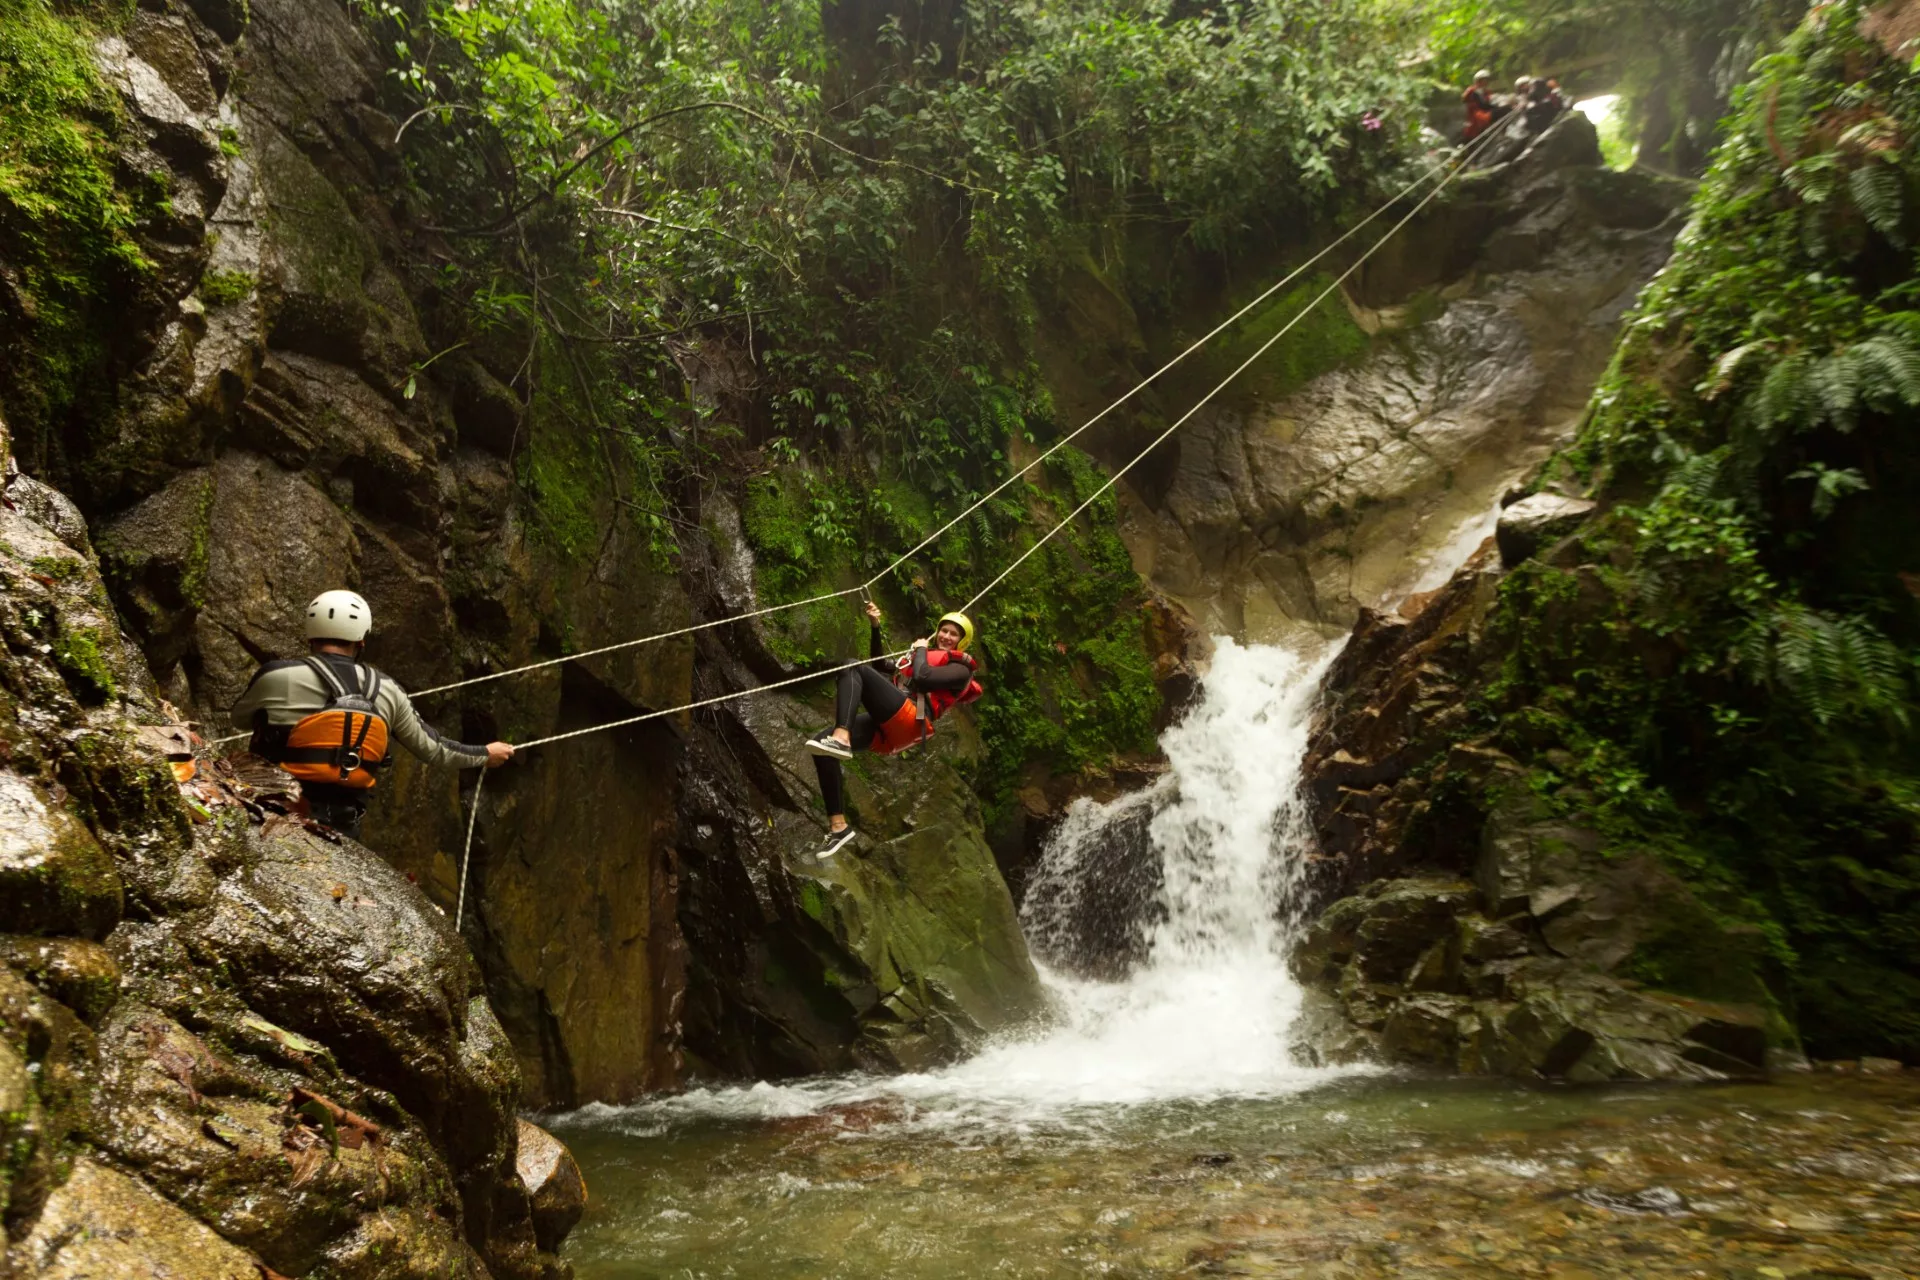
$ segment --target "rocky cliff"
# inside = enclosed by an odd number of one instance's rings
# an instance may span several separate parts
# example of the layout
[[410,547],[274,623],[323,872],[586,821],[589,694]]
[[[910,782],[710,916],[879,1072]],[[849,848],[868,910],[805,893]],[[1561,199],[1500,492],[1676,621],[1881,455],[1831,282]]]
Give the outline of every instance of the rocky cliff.
[[1594,1082],[1624,1078],[1713,1078],[1762,1072],[1770,1061],[1792,1062],[1798,1050],[1768,991],[1778,978],[1763,932],[1714,909],[1650,851],[1609,838],[1581,816],[1579,787],[1552,793],[1496,739],[1473,737],[1475,692],[1497,679],[1508,641],[1489,625],[1499,601],[1503,565],[1492,539],[1443,587],[1387,612],[1367,610],[1326,679],[1327,697],[1304,767],[1320,838],[1312,894],[1325,908],[1307,931],[1292,964],[1311,992],[1304,1030],[1320,1061],[1391,1060],[1480,1073]]
[[1307,766],[1321,842],[1317,910],[1297,967],[1322,995],[1317,1017],[1331,1051],[1522,1075],[1591,1080],[1756,1072],[1770,1061],[1920,1054],[1920,997],[1909,944],[1917,910],[1911,740],[1915,459],[1907,426],[1919,395],[1906,160],[1889,143],[1913,127],[1910,5],[1818,7],[1742,94],[1673,260],[1642,296],[1572,444],[1514,495],[1488,545],[1441,589],[1362,616],[1333,671]]
[[122,634],[79,513],[59,492],[14,476],[0,500],[0,861],[0,1043],[0,1205],[7,1276],[182,1276],[251,1280],[261,1275],[550,1277],[568,1273],[553,1255],[571,1222],[564,1212],[536,1223],[533,1198],[554,1175],[536,1172],[531,1187],[517,1174],[519,1068],[464,944],[411,880],[367,849],[262,806],[263,796],[229,769],[208,767],[183,789],[168,758],[192,755],[137,646]]
[[1344,295],[1347,314],[1330,321],[1318,341],[1350,350],[1342,367],[1277,396],[1255,382],[1236,404],[1199,415],[1163,450],[1153,477],[1134,488],[1124,532],[1142,575],[1193,613],[1207,631],[1259,641],[1329,639],[1345,632],[1360,611],[1439,584],[1491,529],[1498,498],[1570,437],[1608,360],[1625,309],[1668,256],[1689,184],[1603,166],[1594,130],[1583,116],[1570,115],[1511,162],[1469,174],[1447,200],[1381,247]]
[[[399,164],[399,121],[384,108],[386,68],[345,4],[267,3],[147,3],[128,16],[41,17],[45,46],[74,58],[102,179],[150,193],[125,233],[138,268],[108,272],[67,331],[47,325],[59,280],[35,273],[34,245],[13,243],[7,397],[26,417],[16,451],[29,471],[59,479],[84,512],[112,599],[167,699],[214,733],[259,660],[300,651],[299,610],[316,591],[345,583],[363,591],[381,621],[368,656],[411,689],[719,617],[761,599],[741,474],[688,504],[685,534],[670,553],[609,494],[526,451],[530,434],[593,448],[562,408],[508,387],[526,355],[444,310],[434,279],[445,248]],[[878,770],[855,791],[874,857],[829,871],[812,862],[819,802],[796,740],[825,714],[817,699],[729,705],[530,753],[488,779],[471,870],[468,941],[523,1074],[523,1106],[625,1099],[679,1082],[688,1066],[761,1074],[926,1061],[1035,1008],[1039,997],[973,796],[982,753],[971,730],[941,735],[924,770]],[[525,740],[745,687],[802,669],[786,628],[707,633],[561,666],[421,704],[427,719],[463,738]],[[465,825],[457,779],[401,763],[382,784],[365,838],[437,903],[452,906]],[[687,355],[689,376],[718,413],[724,345]]]

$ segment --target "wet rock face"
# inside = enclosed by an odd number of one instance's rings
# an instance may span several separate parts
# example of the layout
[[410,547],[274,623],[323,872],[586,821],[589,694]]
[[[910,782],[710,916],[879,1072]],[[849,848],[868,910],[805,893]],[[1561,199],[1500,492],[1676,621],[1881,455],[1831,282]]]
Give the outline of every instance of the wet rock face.
[[[752,599],[752,563],[702,564],[716,549],[696,544],[676,574],[607,499],[594,545],[561,551],[513,468],[538,420],[518,364],[436,313],[415,285],[435,263],[433,236],[411,223],[392,119],[381,110],[382,63],[343,0],[154,0],[98,51],[103,74],[129,104],[141,171],[172,174],[184,220],[168,230],[155,305],[127,314],[111,414],[62,441],[58,459],[85,511],[26,479],[18,501],[79,558],[98,545],[112,600],[140,647],[126,654],[106,596],[97,601],[99,646],[76,641],[69,664],[104,698],[133,679],[215,729],[262,659],[301,653],[304,602],[342,584],[367,596],[377,620],[367,658],[413,690],[734,612]],[[681,1079],[688,1008],[701,1063],[755,1076],[953,1052],[979,1029],[1032,1006],[1033,980],[969,796],[951,767],[865,803],[914,865],[902,889],[877,871],[811,890],[811,769],[791,755],[790,731],[729,710],[535,751],[487,778],[468,876],[466,928],[530,1107],[627,1100]],[[359,883],[320,851],[280,850],[251,850],[224,871],[144,850],[120,865],[131,913],[201,912],[167,936],[194,959],[242,952],[257,970],[244,997],[276,1022],[301,1004],[300,949],[261,922],[333,915],[326,881]],[[689,701],[695,648],[684,640],[615,653],[421,703],[422,715],[450,736],[523,741]],[[383,1045],[355,1000],[330,1003],[324,1032],[383,1054],[379,1086],[437,1127],[457,1073],[463,1002],[445,973],[415,965],[365,969],[405,1042]],[[401,757],[377,789],[365,838],[441,907],[453,909],[466,830],[458,782]],[[30,882],[52,859],[87,860],[87,836],[52,833],[0,865],[23,906],[0,934],[69,927],[100,938],[120,916],[107,879],[73,901],[29,900]],[[747,627],[711,652],[708,694],[788,673]],[[351,933],[323,929],[313,943],[349,955]],[[421,952],[368,912],[369,935]]]
[[1356,276],[1346,300],[1358,326],[1373,336],[1364,356],[1285,397],[1203,412],[1165,448],[1171,477],[1158,490],[1134,489],[1125,536],[1144,577],[1193,611],[1207,630],[1257,640],[1343,634],[1360,612],[1437,584],[1493,526],[1499,496],[1568,439],[1608,359],[1621,314],[1667,256],[1691,187],[1683,182],[1605,170],[1589,123],[1573,113],[1521,158],[1462,181],[1454,195],[1394,239]]
[[99,1276],[123,1277],[127,1280],[258,1280],[261,1271],[251,1256],[134,1179],[84,1157],[76,1162],[70,1177],[50,1198],[33,1229],[12,1251],[28,1274],[46,1280],[79,1280]]
[[1293,956],[1294,971],[1316,994],[1307,1027],[1310,1058],[1323,1062],[1378,1060],[1435,1066],[1467,1073],[1598,1082],[1627,1079],[1710,1079],[1764,1073],[1772,1028],[1761,1006],[1683,998],[1611,976],[1609,967],[1557,951],[1539,917],[1527,911],[1499,920],[1479,910],[1479,894],[1469,882],[1419,878],[1380,881],[1326,909]]
[[[1473,740],[1470,695],[1497,675],[1504,650],[1488,626],[1501,576],[1491,538],[1446,585],[1390,614],[1366,611],[1330,673],[1304,768],[1320,846],[1310,892],[1319,912],[1292,960],[1296,974],[1314,993],[1302,1031],[1324,1061],[1376,1059],[1443,1066],[1464,1072],[1591,1081],[1652,1078],[1704,1079],[1760,1073],[1774,1055],[1796,1053],[1772,995],[1772,961],[1759,931],[1727,923],[1648,851],[1610,844],[1583,816],[1581,795],[1541,792],[1528,768],[1490,742]],[[1555,520],[1584,520],[1587,511],[1558,500],[1534,505]]]
[[589,1194],[582,1171],[565,1145],[539,1127],[521,1119],[518,1126],[518,1152],[516,1160],[517,1173],[532,1202],[536,1239],[543,1249],[555,1252],[586,1210]]
[[[61,441],[58,462],[86,512],[29,478],[20,480],[16,505],[80,555],[97,543],[112,596],[97,602],[104,645],[120,645],[116,606],[168,701],[215,729],[262,659],[303,653],[302,609],[318,591],[349,585],[371,601],[377,624],[367,657],[413,690],[558,654],[559,648],[669,629],[689,621],[688,599],[639,534],[623,527],[578,556],[548,546],[508,458],[530,426],[521,392],[508,389],[519,356],[491,368],[476,346],[434,356],[425,334],[427,309],[407,283],[426,250],[396,204],[395,122],[379,110],[382,65],[344,2],[157,0],[95,51],[103,78],[128,104],[128,165],[169,181],[175,217],[142,246],[159,265],[152,301],[125,314],[109,412]],[[630,1096],[675,1082],[678,923],[672,886],[678,738],[667,728],[606,751],[587,746],[496,775],[474,867],[474,942],[536,1105]],[[531,737],[686,699],[692,649],[668,644],[584,663],[578,681],[535,678],[421,705],[435,727],[464,740]],[[405,764],[385,778],[365,834],[384,856],[451,908],[464,826],[456,778]],[[36,921],[106,906],[33,900],[28,868],[7,862],[8,902]],[[93,673],[101,697],[121,655],[106,652]],[[87,666],[97,647],[78,639],[69,666]],[[0,919],[0,932],[39,927]],[[556,955],[556,935],[580,944]]]
[[0,853],[0,1222],[0,1275],[255,1278],[266,1268],[283,1275],[561,1277],[568,1269],[553,1255],[571,1222],[550,1209],[536,1232],[535,1199],[516,1173],[518,1068],[464,945],[420,890],[367,848],[314,835],[294,819],[251,814],[226,790],[190,814],[166,759],[138,729],[168,718],[137,650],[114,630],[96,562],[17,509],[0,504]]
[[1043,999],[1010,896],[985,840],[976,799],[967,783],[981,744],[963,716],[950,716],[918,758],[863,757],[846,767],[849,817],[861,834],[854,844],[824,862],[812,856],[825,826],[813,765],[800,744],[831,717],[825,704],[766,698],[733,704],[732,712],[699,725],[689,742],[681,915],[689,945],[684,1025],[689,1068],[703,1073],[792,1075],[848,1069],[915,1070],[955,1059],[984,1039],[1039,1013]]

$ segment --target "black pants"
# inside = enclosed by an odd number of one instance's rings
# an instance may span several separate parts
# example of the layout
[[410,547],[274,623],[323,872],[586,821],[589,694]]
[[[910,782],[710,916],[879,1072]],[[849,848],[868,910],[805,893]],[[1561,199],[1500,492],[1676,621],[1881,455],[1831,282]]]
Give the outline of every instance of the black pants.
[[[848,729],[853,750],[863,751],[870,748],[879,725],[895,716],[908,699],[888,677],[869,665],[841,672],[836,694],[835,727]],[[814,760],[827,813],[831,816],[844,813],[844,781],[841,761],[828,757],[815,755]]]
[[369,798],[365,791],[313,783],[302,783],[302,793],[307,800],[310,816],[316,821],[352,839],[359,839],[362,821],[365,815]]

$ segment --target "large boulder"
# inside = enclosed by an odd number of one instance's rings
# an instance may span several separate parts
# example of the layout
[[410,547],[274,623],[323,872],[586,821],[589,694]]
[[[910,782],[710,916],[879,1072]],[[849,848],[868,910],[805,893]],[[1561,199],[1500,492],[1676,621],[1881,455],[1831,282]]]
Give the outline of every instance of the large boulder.
[[14,1244],[0,1272],[34,1276],[255,1277],[261,1274],[476,1275],[552,1280],[566,1270],[535,1238],[530,1197],[515,1174],[517,1068],[465,949],[444,918],[404,876],[360,845],[320,837],[297,819],[243,806],[229,776],[201,758],[190,810],[166,758],[149,740],[178,741],[141,661],[117,630],[92,556],[18,510],[0,508],[0,788],[0,1137],[8,1154],[0,1180],[0,1215]]
[[981,747],[965,716],[951,716],[915,759],[865,759],[847,768],[849,812],[861,836],[831,860],[813,857],[824,827],[815,770],[801,743],[828,715],[825,702],[765,697],[734,705],[718,733],[690,738],[687,774],[701,774],[682,819],[691,896],[681,907],[692,949],[685,1022],[688,1052],[706,1070],[792,1074],[845,1069],[919,1069],[956,1058],[992,1034],[1013,1028],[1042,1010],[1043,995],[1007,888],[984,837],[977,800],[968,781]]
[[1539,492],[1523,498],[1504,509],[1497,522],[1495,534],[1503,566],[1511,568],[1530,558],[1546,545],[1576,530],[1597,508],[1597,504],[1589,500],[1547,492]]
[[[1487,848],[1518,863],[1489,878],[1498,891],[1484,897],[1470,885],[1430,877],[1379,882],[1328,907],[1306,931],[1293,957],[1294,970],[1314,993],[1296,1033],[1309,1061],[1334,1062],[1368,1058],[1522,1077],[1596,1081],[1627,1079],[1711,1079],[1762,1073],[1784,1034],[1764,986],[1754,980],[1754,948],[1739,932],[1717,925],[1680,883],[1643,857],[1608,861],[1597,835],[1545,820],[1529,828],[1508,826]],[[1671,983],[1734,997],[1715,1001],[1650,989],[1625,974],[1633,958]],[[1688,970],[1679,961],[1695,955],[1732,957]]]
[[568,1148],[542,1128],[523,1119],[519,1121],[516,1167],[521,1183],[532,1200],[534,1235],[542,1248],[554,1252],[583,1215],[588,1204],[588,1191],[583,1174]]
[[76,1161],[69,1177],[48,1201],[29,1234],[10,1250],[5,1258],[20,1274],[42,1280],[258,1280],[263,1273],[257,1259],[137,1181],[86,1157]]

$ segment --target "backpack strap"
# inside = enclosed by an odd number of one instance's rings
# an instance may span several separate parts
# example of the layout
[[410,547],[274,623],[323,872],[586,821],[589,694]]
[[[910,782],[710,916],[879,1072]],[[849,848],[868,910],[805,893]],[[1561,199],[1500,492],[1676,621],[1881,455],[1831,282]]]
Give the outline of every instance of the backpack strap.
[[341,680],[328,663],[315,656],[308,656],[302,660],[309,669],[314,672],[329,692],[328,705],[347,695],[348,691]]

